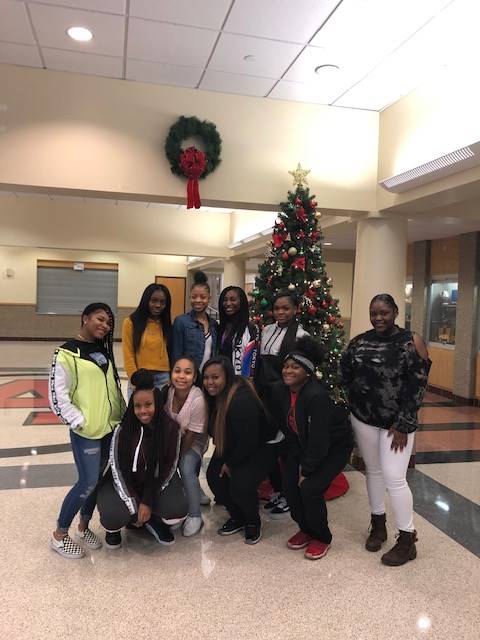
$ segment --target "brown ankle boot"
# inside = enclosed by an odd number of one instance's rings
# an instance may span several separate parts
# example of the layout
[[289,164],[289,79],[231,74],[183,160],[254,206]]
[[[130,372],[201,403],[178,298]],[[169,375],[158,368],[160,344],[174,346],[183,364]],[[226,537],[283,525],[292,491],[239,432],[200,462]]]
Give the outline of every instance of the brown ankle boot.
[[415,543],[417,540],[417,535],[416,531],[410,532],[400,531],[396,543],[393,548],[383,555],[381,559],[382,563],[389,566],[400,566],[411,560],[416,559],[416,548]]
[[365,544],[365,548],[369,551],[376,552],[380,550],[383,543],[387,540],[386,519],[386,514],[377,515],[373,514],[371,516],[371,521],[370,532]]

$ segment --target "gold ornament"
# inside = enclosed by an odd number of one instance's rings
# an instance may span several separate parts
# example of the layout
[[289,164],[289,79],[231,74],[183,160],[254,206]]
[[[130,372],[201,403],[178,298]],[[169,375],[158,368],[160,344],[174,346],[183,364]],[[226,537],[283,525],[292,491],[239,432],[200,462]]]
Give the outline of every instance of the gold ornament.
[[311,170],[302,169],[301,165],[302,164],[298,163],[296,170],[287,172],[293,177],[293,185],[296,186],[301,187],[308,184],[306,177],[311,171]]
[[288,290],[292,291],[295,290],[295,285],[292,283],[291,282],[288,286]]
[[297,249],[294,247],[290,247],[288,250],[288,254],[293,257],[293,256],[297,255]]
[[321,220],[319,219],[323,216],[322,215],[321,211],[316,211],[314,215],[314,216],[316,220]]
[[326,332],[330,330],[330,325],[326,323],[322,325],[322,329]]

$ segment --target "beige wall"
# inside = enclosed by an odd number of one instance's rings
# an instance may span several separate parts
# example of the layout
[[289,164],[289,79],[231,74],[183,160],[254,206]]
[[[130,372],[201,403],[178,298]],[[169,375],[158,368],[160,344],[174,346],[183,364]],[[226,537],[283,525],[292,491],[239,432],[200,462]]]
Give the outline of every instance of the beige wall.
[[[476,82],[466,81],[464,76],[456,69],[436,74],[427,82],[380,114],[379,156],[378,161],[378,181],[392,176],[479,140],[478,125],[478,115],[480,108],[480,91]],[[379,209],[431,194],[452,187],[480,179],[480,169],[471,169],[399,195],[390,194],[379,187],[377,205]]]
[[[118,307],[135,307],[138,303],[142,292],[146,285],[154,281],[156,275],[187,277],[186,261],[183,256],[170,256],[143,254],[112,253],[80,250],[76,251],[65,250],[40,249],[32,247],[8,247],[0,246],[0,304],[36,304],[36,271],[37,259],[108,262],[118,264]],[[6,277],[5,269],[13,269],[14,277]]]
[[378,114],[373,112],[230,95],[43,70],[29,69],[3,65],[0,69],[1,100],[7,107],[1,118],[5,129],[0,138],[0,183],[140,195],[144,198],[185,198],[185,181],[172,175],[162,147],[169,128],[180,115],[192,115],[214,121],[223,139],[222,162],[218,170],[201,183],[201,198],[219,203],[255,203],[263,205],[276,204],[285,192],[290,178],[286,172],[300,162],[311,169],[310,182],[321,207],[370,210],[375,204],[377,166]]

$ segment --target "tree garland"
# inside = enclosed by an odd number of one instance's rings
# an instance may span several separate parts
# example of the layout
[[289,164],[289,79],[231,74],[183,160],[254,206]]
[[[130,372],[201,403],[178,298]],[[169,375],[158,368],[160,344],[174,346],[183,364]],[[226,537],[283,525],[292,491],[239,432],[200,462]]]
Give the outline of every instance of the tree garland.
[[180,116],[176,122],[171,126],[165,142],[165,152],[170,164],[171,171],[174,175],[185,177],[185,172],[180,163],[183,151],[182,142],[191,137],[198,138],[202,143],[206,161],[205,170],[197,177],[202,180],[217,168],[221,161],[220,157],[222,142],[221,138],[216,128],[215,124],[205,120],[201,121],[194,116],[190,117]]

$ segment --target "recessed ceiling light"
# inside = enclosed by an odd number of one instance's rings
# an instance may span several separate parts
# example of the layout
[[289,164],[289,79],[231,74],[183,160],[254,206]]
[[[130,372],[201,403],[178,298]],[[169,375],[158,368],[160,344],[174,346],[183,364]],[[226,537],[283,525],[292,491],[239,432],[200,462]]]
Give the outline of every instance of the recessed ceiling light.
[[87,28],[83,27],[77,27],[72,27],[68,28],[66,32],[68,36],[74,40],[81,42],[86,42],[90,41],[93,37],[93,33]]
[[320,65],[315,68],[315,73],[319,75],[325,72],[325,71],[329,72],[335,70],[335,71],[339,70],[339,66],[338,65],[330,64],[322,64],[324,65]]
[[250,54],[243,57],[243,60],[247,62],[254,62],[256,59],[255,55]]

